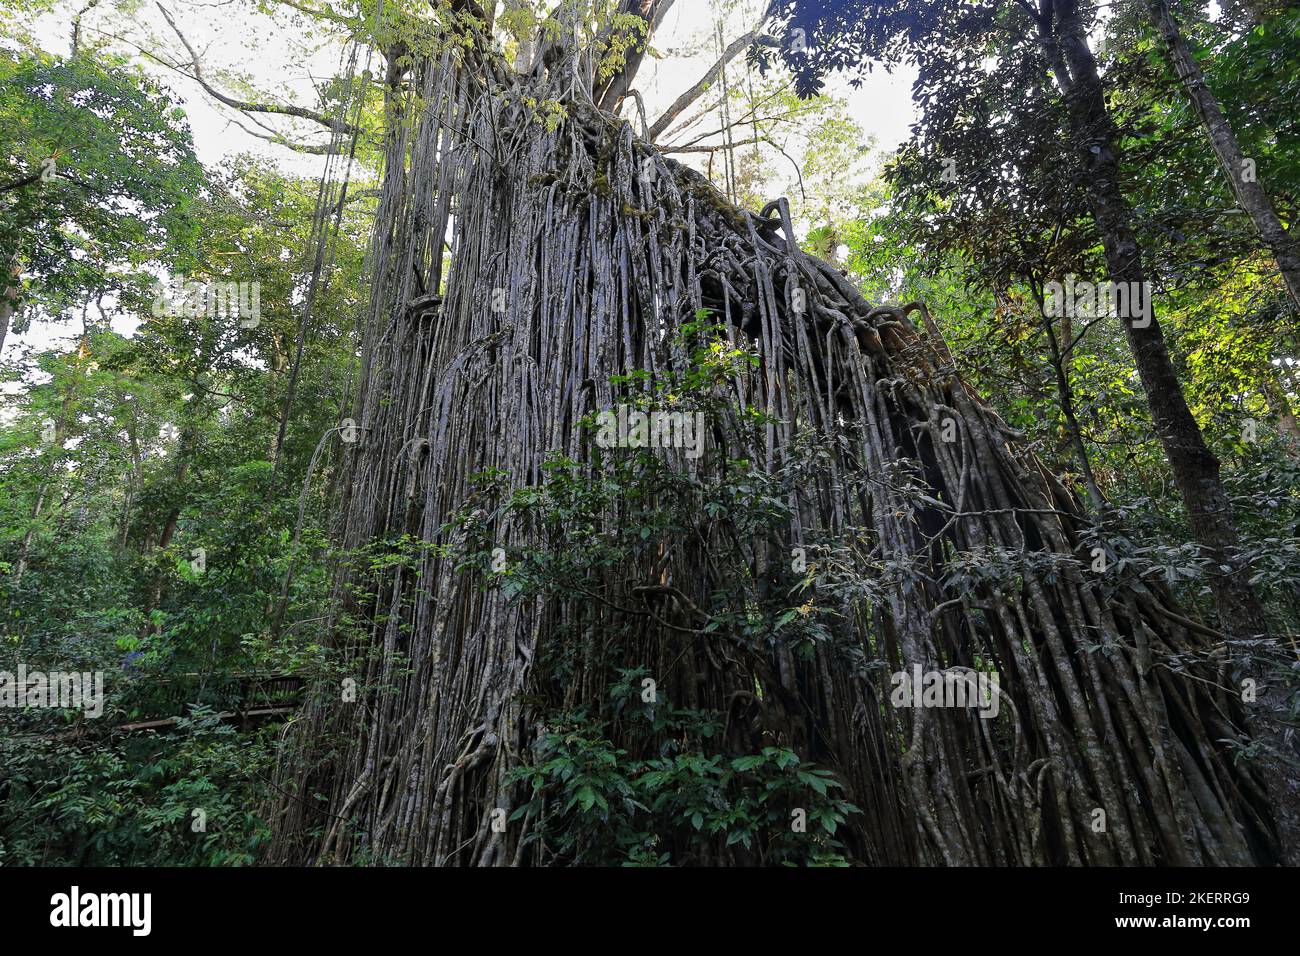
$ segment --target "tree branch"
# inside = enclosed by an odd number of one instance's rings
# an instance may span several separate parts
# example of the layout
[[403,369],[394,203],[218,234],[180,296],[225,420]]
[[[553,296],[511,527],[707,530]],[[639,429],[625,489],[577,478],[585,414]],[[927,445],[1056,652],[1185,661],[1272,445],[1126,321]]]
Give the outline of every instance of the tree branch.
[[157,6],[168,24],[182,42],[191,59],[192,77],[213,98],[226,105],[245,112],[280,114],[313,121],[337,133],[350,136],[357,132],[356,128],[344,121],[304,107],[250,102],[226,96],[210,84],[203,76],[198,55],[166,9],[159,2]]
[[[630,89],[654,34],[673,5],[674,0],[622,0],[618,11],[620,15],[632,14],[640,18],[644,26],[644,35],[640,43],[634,43],[626,50],[623,67],[619,70],[604,84],[599,84],[593,99],[598,107],[607,112],[616,113],[621,102]],[[612,34],[606,43],[597,45],[606,49],[614,42]],[[622,31],[625,40],[630,31]]]
[[666,130],[680,114],[703,95],[717,80],[723,70],[740,52],[759,38],[765,17],[750,32],[735,40],[725,49],[720,57],[698,82],[680,96],[650,128],[649,138],[652,142]]

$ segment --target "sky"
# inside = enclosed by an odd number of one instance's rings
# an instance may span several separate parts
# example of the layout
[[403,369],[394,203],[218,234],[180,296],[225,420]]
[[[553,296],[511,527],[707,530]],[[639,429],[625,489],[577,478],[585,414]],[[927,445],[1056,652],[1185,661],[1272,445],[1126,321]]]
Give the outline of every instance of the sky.
[[[202,0],[192,3],[163,0],[178,25],[199,54],[209,81],[232,96],[259,97],[234,88],[232,76],[285,102],[316,106],[314,84],[340,72],[339,47],[319,41],[317,52],[305,58],[268,19],[228,0]],[[637,80],[651,123],[679,95],[695,83],[718,57],[713,32],[720,4],[715,0],[677,0],[651,45],[667,56],[644,65]],[[317,174],[323,161],[257,138],[244,128],[255,128],[245,116],[216,103],[195,81],[145,58],[146,67],[177,96],[188,114],[199,159],[209,168],[245,152],[268,158],[284,170],[307,175]],[[844,99],[849,114],[880,149],[889,150],[904,140],[916,113],[909,93],[913,76],[908,70],[889,75],[878,68],[856,90],[843,80],[831,79],[827,91]],[[153,3],[143,3],[125,27],[118,13],[111,28],[105,19],[87,16],[83,29],[87,35],[111,36],[117,49],[129,52],[165,50],[174,61],[184,59],[185,51]],[[13,359],[20,349],[67,345],[78,328],[35,322],[23,336],[11,333],[6,340],[4,358]],[[727,0],[723,34],[728,42],[752,29],[766,0]],[[37,20],[35,34],[44,48],[55,53],[67,53],[72,29],[66,12]],[[138,324],[133,316],[119,315],[112,324],[117,332],[130,335]],[[743,55],[733,61],[728,75],[739,80],[746,69]],[[311,44],[310,25],[305,19],[297,39]],[[271,119],[271,125],[287,130],[284,121]],[[798,197],[790,197],[797,213]]]

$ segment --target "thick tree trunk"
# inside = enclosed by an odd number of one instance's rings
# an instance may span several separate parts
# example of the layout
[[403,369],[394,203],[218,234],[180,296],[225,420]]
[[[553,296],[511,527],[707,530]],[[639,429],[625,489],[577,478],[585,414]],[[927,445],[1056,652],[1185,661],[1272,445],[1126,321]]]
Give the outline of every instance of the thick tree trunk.
[[[509,774],[531,760],[555,715],[602,707],[620,673],[641,668],[673,704],[728,716],[725,742],[689,742],[726,758],[758,752],[776,736],[805,759],[836,770],[848,798],[866,810],[840,829],[848,858],[868,863],[1029,864],[1261,863],[1276,860],[1276,838],[1262,784],[1249,763],[1233,763],[1221,740],[1243,741],[1241,701],[1217,688],[1206,669],[1162,666],[1208,654],[1207,629],[1175,612],[1168,595],[1130,573],[1109,580],[1089,569],[1092,548],[1078,501],[1014,444],[1011,430],[962,383],[924,307],[873,308],[837,270],[799,251],[783,202],[757,215],[735,208],[699,175],[662,157],[579,92],[559,125],[541,123],[528,105],[566,94],[570,75],[490,85],[454,51],[413,67],[408,101],[421,111],[392,131],[374,241],[372,297],[356,407],[360,441],[348,446],[339,545],[345,555],[417,540],[414,559],[338,567],[333,638],[359,697],[342,700],[337,683],[319,683],[277,775],[273,860],[500,865],[573,861],[540,839],[535,817],[514,815],[531,792]],[[617,484],[617,453],[598,449],[583,421],[673,382],[691,366],[681,338],[702,312],[756,358],[713,387],[705,456],[662,450],[662,465],[683,482],[635,501],[617,498],[557,530],[509,506],[565,487],[552,462],[591,493]],[[1002,709],[994,721],[957,709],[891,706],[891,671],[985,667],[1000,673]],[[497,549],[548,567],[583,561],[593,542],[631,542],[613,558],[576,565],[564,587],[512,598],[473,556]],[[763,603],[807,600],[820,607],[834,632],[803,657],[777,632],[752,640],[737,623]],[[673,862],[733,863],[758,859],[777,834],[758,832],[754,849],[660,818]],[[771,494],[772,524],[746,531],[757,509],[745,502],[718,515],[703,499],[740,464]],[[646,740],[621,723],[607,732],[625,752],[665,754],[687,743],[662,731]],[[821,555],[813,596],[798,596],[789,549]],[[629,533],[641,508],[677,515],[670,530]],[[736,700],[760,704],[772,729],[730,722]]]
[[1245,156],[1229,123],[1193,55],[1166,0],[1146,0],[1151,19],[1164,41],[1177,73],[1198,116],[1239,205],[1249,216],[1261,240],[1274,257],[1293,304],[1300,311],[1300,247],[1282,224],[1270,199],[1258,178],[1254,163]]

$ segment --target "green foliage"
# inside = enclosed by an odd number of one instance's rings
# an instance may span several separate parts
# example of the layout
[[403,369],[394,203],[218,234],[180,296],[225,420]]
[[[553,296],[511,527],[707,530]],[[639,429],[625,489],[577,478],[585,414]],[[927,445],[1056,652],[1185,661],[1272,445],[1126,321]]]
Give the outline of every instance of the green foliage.
[[[843,786],[831,772],[804,762],[789,748],[769,746],[754,754],[728,755],[717,749],[724,722],[719,714],[674,707],[662,699],[650,705],[643,701],[644,668],[623,670],[599,715],[576,712],[545,717],[546,732],[529,764],[515,771],[510,782],[527,784],[528,799],[511,814],[512,821],[531,815],[537,821],[532,836],[564,862],[591,865],[661,866],[700,862],[699,838],[713,838],[725,847],[744,847],[752,864],[843,865],[842,847],[835,838],[838,826],[859,809],[834,794]],[[654,756],[638,758],[611,742],[608,729],[618,720],[621,733],[638,741],[663,740]]]
[[112,56],[85,55],[68,59],[0,52],[0,264],[19,264],[41,309],[56,316],[81,309],[86,298],[102,301],[108,293],[139,300],[153,279],[146,269],[182,251],[193,236],[189,208],[205,177],[196,159],[184,114],[166,91]]
[[[370,607],[371,585],[399,568],[416,575],[434,546],[408,534],[339,554],[329,551],[330,489],[342,478],[333,444],[309,472],[318,443],[338,423],[356,378],[355,318],[367,309],[364,251],[374,209],[364,188],[348,193],[327,279],[316,292],[282,449],[275,448],[316,248],[317,183],[246,156],[203,170],[176,97],[132,63],[84,42],[66,58],[14,43],[0,50],[0,279],[19,333],[34,323],[80,322],[72,345],[7,353],[0,423],[0,665],[105,671],[109,702],[102,725],[70,713],[0,713],[0,864],[243,865],[255,862],[268,833],[258,815],[276,732],[223,721],[245,672],[336,679],[343,671],[330,646],[387,623],[391,609]],[[909,3],[806,5],[863,28],[846,39],[823,36],[793,73],[729,86],[735,130],[760,141],[734,155],[730,183],[739,202],[761,209],[798,147],[796,215],[815,224],[803,246],[843,267],[871,301],[927,301],[965,379],[1026,437],[1022,445],[1082,495],[1082,468],[1063,405],[1048,335],[1069,346],[1061,365],[1090,465],[1113,508],[1106,523],[1079,532],[1114,553],[1109,576],[1134,570],[1175,590],[1183,608],[1209,619],[1208,563],[1191,543],[1119,324],[1046,321],[1040,306],[1043,282],[1071,273],[1098,278],[1104,263],[1077,157],[1062,134],[1065,104],[1051,89],[1015,5]],[[553,456],[538,483],[504,494],[508,475],[485,472],[445,527],[461,569],[520,601],[668,614],[611,577],[622,567],[653,568],[670,546],[708,548],[710,591],[673,625],[697,646],[735,654],[753,670],[753,697],[767,705],[779,691],[761,663],[785,652],[797,666],[834,641],[837,608],[887,601],[908,558],[881,554],[866,528],[810,545],[806,572],[758,567],[756,547],[783,555],[791,489],[819,467],[826,453],[809,443],[772,471],[715,447],[697,476],[645,450],[592,448],[589,463]],[[1257,589],[1279,636],[1300,628],[1300,467],[1285,424],[1300,404],[1295,318],[1205,141],[1139,4],[1115,8],[1100,29],[1108,95],[1131,174],[1125,186],[1188,402],[1219,457]],[[576,612],[565,640],[540,650],[525,705],[548,727],[512,778],[515,821],[527,819],[551,862],[650,866],[729,861],[806,865],[843,863],[842,823],[858,809],[840,797],[841,781],[771,732],[735,735],[735,716],[644,696],[647,669],[628,663],[635,630],[590,628]],[[1188,39],[1285,222],[1300,202],[1300,10],[1255,23],[1187,16]],[[686,361],[681,375],[625,374],[611,383],[631,408],[698,412],[742,446],[760,447],[769,416],[731,401],[731,383],[760,360],[705,313],[664,346]],[[875,179],[862,173],[871,148],[838,98],[815,97],[820,69],[917,59],[920,123]],[[421,5],[364,2],[352,9],[320,7],[304,35],[371,41],[397,68],[467,39]],[[250,329],[226,315],[153,315],[156,277],[259,282],[263,317]],[[322,112],[359,117],[358,161],[377,169],[386,124],[383,83],[323,80]],[[604,1],[581,5],[586,43],[606,32],[593,66],[605,81],[647,44],[642,25]],[[941,583],[955,592],[994,580],[1014,589],[1035,554],[991,549],[954,556]],[[560,22],[521,2],[497,22],[515,40],[560,36]],[[360,572],[328,634],[335,561]],[[578,675],[599,689],[599,704],[577,709],[564,691]],[[536,121],[558,129],[570,105],[529,99]],[[160,732],[111,734],[115,723],[179,716]],[[541,546],[496,548],[502,525],[526,528]],[[1279,675],[1297,703],[1286,660],[1260,654],[1260,673]],[[56,5],[18,0],[4,10],[37,15]],[[779,21],[819,26],[782,0]],[[207,832],[192,830],[194,809],[205,811]],[[262,12],[302,19],[267,0]],[[944,42],[921,42],[942,21]]]
[[[329,587],[322,511],[334,461],[326,457],[303,488],[314,449],[338,418],[355,352],[352,317],[367,294],[360,277],[367,210],[363,202],[347,204],[329,275],[313,299],[313,331],[299,366],[297,398],[277,468],[272,461],[306,283],[317,250],[312,228],[318,185],[245,157],[208,172],[195,161],[185,116],[167,91],[106,51],[85,49],[74,58],[0,52],[0,261],[17,264],[23,278],[14,327],[79,318],[80,335],[40,351],[8,349],[0,424],[0,669],[102,671],[106,713],[96,721],[70,711],[0,710],[0,861],[7,863],[244,865],[255,860],[264,839],[262,775],[271,754],[271,728],[230,724],[246,674],[331,674],[319,621]],[[261,321],[247,327],[232,313],[153,314],[157,277],[260,283]],[[178,718],[151,731],[112,731],[120,724]],[[207,813],[206,833],[191,830],[196,807]]]
[[[680,865],[727,859],[757,864],[823,865],[844,862],[836,830],[856,808],[837,795],[842,785],[831,771],[800,759],[787,741],[770,737],[749,751],[750,730],[728,732],[728,715],[672,704],[663,690],[646,689],[649,671],[621,660],[619,644],[630,635],[600,625],[582,637],[575,621],[573,639],[554,643],[539,654],[530,709],[546,730],[511,780],[524,792],[512,818],[529,818],[532,836],[555,861],[575,864]],[[610,578],[655,562],[669,541],[699,541],[703,524],[727,529],[722,540],[743,542],[767,539],[789,522],[787,483],[799,480],[796,465],[776,476],[743,460],[727,460],[720,477],[706,478],[674,469],[666,457],[646,450],[592,448],[599,471],[557,456],[546,463],[546,482],[505,495],[506,475],[486,472],[448,530],[463,541],[462,569],[480,572],[484,587],[500,588],[519,602],[580,602],[619,607],[636,600]],[[749,659],[764,660],[781,648],[805,660],[817,643],[832,640],[826,612],[811,601],[791,607],[796,577],[769,588],[755,580],[742,547],[717,543],[709,549],[709,563],[718,577],[695,639],[737,649]],[[755,359],[702,314],[674,340],[686,360],[683,372],[661,377],[639,370],[612,380],[634,407],[698,409],[708,420],[756,441],[770,419],[757,410],[736,406],[728,394],[736,373]],[[608,683],[604,698],[596,708],[564,707],[561,689],[577,679],[591,682],[593,666]],[[530,529],[540,546],[496,553],[494,529],[501,522]],[[765,692],[758,682],[754,693],[762,706]]]
[[113,743],[18,736],[0,738],[0,761],[6,769],[0,780],[0,865],[20,866],[62,864],[102,866],[233,866],[253,864],[268,831],[253,811],[262,796],[262,780],[272,757],[266,734],[241,734],[200,709],[180,722],[178,738],[128,739]]

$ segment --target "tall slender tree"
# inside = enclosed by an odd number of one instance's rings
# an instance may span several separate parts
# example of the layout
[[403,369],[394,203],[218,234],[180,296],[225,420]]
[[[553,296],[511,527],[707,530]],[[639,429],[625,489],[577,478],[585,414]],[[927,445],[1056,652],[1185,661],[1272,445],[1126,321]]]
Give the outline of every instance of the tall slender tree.
[[1245,155],[1230,124],[1202,71],[1167,0],[1145,0],[1152,22],[1166,46],[1170,60],[1202,125],[1239,205],[1249,216],[1262,242],[1274,258],[1295,308],[1300,311],[1300,248],[1279,218],[1273,203],[1260,180],[1255,161]]

